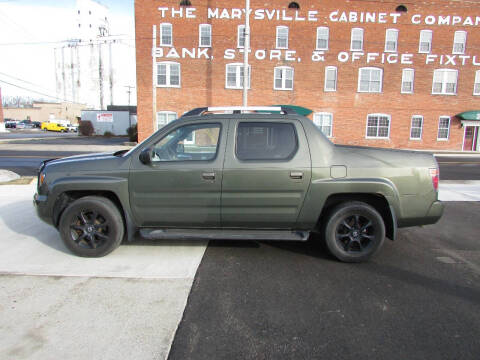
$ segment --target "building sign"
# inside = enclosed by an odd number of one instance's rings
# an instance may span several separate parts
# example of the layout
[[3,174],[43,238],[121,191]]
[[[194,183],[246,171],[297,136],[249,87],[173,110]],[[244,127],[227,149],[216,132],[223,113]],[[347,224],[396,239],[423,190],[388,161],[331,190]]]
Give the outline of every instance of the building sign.
[[113,123],[113,114],[111,113],[101,113],[96,115],[97,117],[97,122],[112,123]]
[[[397,12],[390,13],[382,12],[367,12],[345,11],[336,10],[323,14],[319,11],[315,10],[303,11],[297,11],[293,14],[291,11],[274,9],[251,9],[250,14],[254,20],[259,21],[265,20],[270,21],[274,20],[279,21],[304,21],[317,22],[321,20],[326,20],[332,22],[359,23],[397,24],[399,18],[403,15]],[[429,15],[413,14],[408,18],[411,24],[416,25],[434,25],[457,26],[480,26],[480,16],[436,15]],[[207,8],[207,19],[242,20],[246,9],[234,8],[230,9],[224,8]],[[174,9],[176,8],[160,7],[158,9],[162,18],[176,18],[195,19],[197,16],[197,9],[193,7]]]
[[[378,53],[374,52],[350,51],[346,49],[337,53],[326,51],[313,50],[306,58],[301,58],[295,49],[257,49],[253,48],[248,51],[254,59],[258,61],[310,62],[317,63],[325,62],[352,63],[356,62],[373,65],[390,64],[416,65],[421,63],[434,66],[463,66],[467,65],[480,66],[480,56],[460,54],[400,53],[392,52]],[[367,23],[388,24],[397,24],[399,17],[408,16],[398,13],[342,11],[338,10],[322,13],[316,10],[303,11],[305,12],[270,9],[251,10],[252,19],[258,21],[267,20],[307,22],[338,23],[352,23],[363,24]],[[469,16],[465,17],[454,15],[426,15],[414,14],[406,18],[413,25],[480,26],[480,16]],[[182,59],[199,59],[214,60],[213,48],[197,47],[193,48],[155,47],[151,50],[154,58],[167,60]],[[237,8],[230,9],[222,8],[207,8],[205,16],[209,19],[230,20],[241,20],[246,10]],[[172,18],[195,19],[197,15],[197,9],[192,7],[178,9],[159,6],[158,10],[163,18]],[[215,54],[226,60],[237,61],[242,61],[244,49],[224,49],[222,54]]]

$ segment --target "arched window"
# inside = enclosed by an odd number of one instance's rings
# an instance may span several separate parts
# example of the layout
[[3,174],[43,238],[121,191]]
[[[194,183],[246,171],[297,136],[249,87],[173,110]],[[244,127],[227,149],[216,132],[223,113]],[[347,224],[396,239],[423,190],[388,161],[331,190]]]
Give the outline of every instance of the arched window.
[[397,6],[395,11],[398,12],[406,12],[408,11],[407,7],[403,5],[398,5],[400,6]]
[[191,6],[191,2],[188,0],[181,0],[180,2],[180,6]]
[[289,9],[300,9],[300,5],[296,2],[291,2],[288,6]]

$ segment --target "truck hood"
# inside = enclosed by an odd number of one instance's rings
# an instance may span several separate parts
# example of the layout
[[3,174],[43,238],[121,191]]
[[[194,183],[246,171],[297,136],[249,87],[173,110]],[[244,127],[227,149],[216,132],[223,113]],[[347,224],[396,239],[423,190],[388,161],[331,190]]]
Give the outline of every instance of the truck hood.
[[414,167],[436,167],[437,165],[436,161],[432,153],[404,150],[378,148],[355,146],[335,145],[334,157],[333,161],[342,166],[342,159],[347,162],[345,165],[352,168],[359,167],[376,167],[391,168]]
[[44,162],[45,164],[46,172],[50,172],[55,171],[72,173],[85,172],[106,172],[118,170],[126,162],[126,158],[121,156],[115,156],[114,153],[96,153],[92,154],[78,155],[58,159],[48,160]]

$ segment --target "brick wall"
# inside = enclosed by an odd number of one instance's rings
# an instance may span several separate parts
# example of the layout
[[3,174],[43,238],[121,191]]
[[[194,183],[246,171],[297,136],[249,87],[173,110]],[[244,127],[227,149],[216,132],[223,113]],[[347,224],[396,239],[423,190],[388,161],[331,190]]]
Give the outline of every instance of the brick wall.
[[[249,63],[252,69],[249,105],[293,104],[307,107],[317,112],[329,112],[333,114],[333,141],[337,143],[402,148],[461,150],[464,130],[460,121],[454,115],[467,110],[480,109],[479,97],[472,95],[476,70],[480,68],[472,64],[472,57],[477,56],[476,63],[480,64],[480,32],[478,26],[424,24],[423,20],[428,16],[459,16],[463,20],[470,15],[474,23],[480,14],[480,6],[470,1],[425,1],[405,4],[409,11],[398,16],[396,25],[391,15],[400,1],[379,1],[310,0],[298,2],[300,6],[299,16],[307,17],[309,11],[318,11],[317,21],[254,20],[251,15],[251,50],[274,50],[276,26],[285,25],[289,27],[289,50],[295,50],[296,61],[274,60],[257,60],[251,53]],[[195,107],[207,106],[242,105],[242,90],[225,89],[225,67],[227,63],[243,62],[243,55],[237,52],[234,60],[224,59],[225,49],[237,49],[237,25],[245,23],[243,19],[207,19],[207,8],[243,8],[244,1],[191,0],[196,19],[171,18],[171,9],[164,19],[159,7],[180,9],[179,0],[135,0],[139,139],[143,140],[154,131],[155,111],[174,111],[179,115]],[[182,48],[198,48],[198,25],[206,23],[212,25],[212,48],[207,52],[213,59],[156,58],[157,61],[174,61],[181,64],[181,88],[153,88],[152,26],[156,25],[158,47],[158,27],[163,21],[173,24],[173,47],[180,53]],[[427,55],[418,53],[419,32],[423,29],[433,30],[432,54],[452,56],[453,37],[456,30],[467,30],[466,55],[471,57],[462,66],[457,54],[455,64],[439,65],[439,57],[432,64],[426,64]],[[457,95],[432,95],[432,79],[434,69],[459,69]],[[399,29],[398,54],[413,54],[413,64],[387,63],[382,64],[379,60],[384,52],[385,32],[389,28]],[[359,67],[374,66],[383,69],[383,88],[381,93],[357,93]],[[369,113],[383,113],[391,115],[390,139],[366,139],[366,118]],[[387,13],[387,23],[332,22],[328,17],[335,10],[351,12]],[[364,28],[364,55],[360,60],[341,62],[338,58],[339,52],[347,52],[350,58],[350,32],[353,27]],[[290,66],[294,68],[294,91],[273,91],[274,66]],[[312,62],[312,53],[315,48],[316,30],[317,26],[328,26],[330,30],[329,50],[325,52],[324,61]],[[270,0],[261,2],[251,1],[251,9],[285,10],[286,16],[295,16],[295,10],[287,9],[289,1]],[[324,70],[326,66],[336,66],[338,70],[337,92],[324,92]],[[415,68],[414,94],[400,94],[403,68]],[[422,115],[424,119],[422,140],[410,140],[411,115]],[[450,136],[447,141],[437,141],[438,122],[441,115],[451,116]],[[379,53],[377,60],[367,64],[366,53]],[[412,24],[411,16],[417,13],[423,24]],[[167,53],[171,48],[163,48]],[[153,95],[155,90],[155,110]]]

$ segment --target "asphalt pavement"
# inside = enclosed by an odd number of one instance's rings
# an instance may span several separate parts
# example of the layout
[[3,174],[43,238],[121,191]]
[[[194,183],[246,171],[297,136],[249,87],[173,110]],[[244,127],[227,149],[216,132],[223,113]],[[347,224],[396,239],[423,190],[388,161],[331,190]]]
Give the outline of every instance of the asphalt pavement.
[[480,242],[478,236],[478,224],[480,220],[480,202],[465,203],[447,203],[445,214],[438,224],[420,228],[400,229],[397,241],[386,241],[385,246],[371,262],[360,264],[344,264],[334,260],[318,242],[294,243],[284,242],[210,242],[197,273],[182,321],[178,330],[169,356],[169,360],[184,359],[386,359],[479,359],[480,349]]
[[444,180],[480,180],[480,157],[466,156],[457,156],[447,157],[439,155],[436,158],[439,165],[440,171],[440,178]]
[[10,132],[0,132],[0,139],[12,139],[35,138],[49,138],[68,137],[77,136],[77,134],[75,133],[48,132],[43,131],[39,129],[6,129]]

